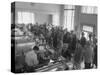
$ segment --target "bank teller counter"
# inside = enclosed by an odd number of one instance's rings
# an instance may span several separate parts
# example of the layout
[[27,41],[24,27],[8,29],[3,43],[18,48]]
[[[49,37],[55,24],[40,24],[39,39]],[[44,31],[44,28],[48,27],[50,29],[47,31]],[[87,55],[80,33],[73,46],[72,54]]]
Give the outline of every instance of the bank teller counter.
[[23,64],[25,63],[24,58],[25,58],[24,55],[25,53],[32,49],[32,48],[35,44],[35,42],[31,39],[28,38],[28,36],[15,36],[17,37],[12,37],[12,40],[16,41],[15,42],[14,47],[15,45],[15,67],[17,70],[23,68],[24,65]]
[[32,48],[35,44],[35,42],[31,39],[28,38],[28,36],[17,36],[12,38],[14,41],[15,39],[15,56],[17,56],[21,55],[22,52],[26,53],[28,51],[32,49]]
[[27,51],[32,49],[32,48],[35,44],[35,42],[31,39],[28,38],[28,36],[18,36],[13,38],[15,41],[15,55],[19,55],[22,51],[24,52],[28,52]]
[[36,72],[47,72],[51,71],[49,72],[54,71],[58,71],[71,70],[73,69],[73,62],[66,59],[62,56],[57,57],[56,59],[55,54],[53,51],[55,51],[53,49],[49,49],[49,51],[53,53],[51,56],[49,63],[39,68],[35,69]]
[[[54,71],[58,71],[71,70],[73,69],[73,63],[72,62],[68,62],[65,60],[59,60],[61,61],[57,61],[49,62],[48,65],[46,65],[40,68],[34,70],[37,72],[48,72],[51,71],[49,72]],[[51,61],[51,60],[50,59],[50,61]]]

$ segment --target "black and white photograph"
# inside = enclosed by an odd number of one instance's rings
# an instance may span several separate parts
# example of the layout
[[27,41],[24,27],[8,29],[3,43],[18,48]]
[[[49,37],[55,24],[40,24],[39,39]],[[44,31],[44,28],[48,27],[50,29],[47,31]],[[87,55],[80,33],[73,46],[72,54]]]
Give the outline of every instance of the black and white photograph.
[[96,69],[98,68],[98,42],[98,29],[97,31],[98,25],[97,21],[98,13],[98,7],[96,6],[81,5],[65,4],[45,3],[16,1],[11,3],[11,72],[16,73],[28,73],[43,72],[47,72],[64,71],[75,70]]

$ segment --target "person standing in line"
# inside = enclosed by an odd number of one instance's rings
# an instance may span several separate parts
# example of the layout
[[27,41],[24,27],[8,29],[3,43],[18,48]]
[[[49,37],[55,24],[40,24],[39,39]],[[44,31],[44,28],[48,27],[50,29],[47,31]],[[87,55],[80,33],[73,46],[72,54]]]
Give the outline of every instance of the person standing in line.
[[94,52],[93,65],[95,65],[95,68],[97,68],[97,38],[95,37],[95,33],[93,36],[93,40],[94,48],[93,47]]
[[74,69],[81,69],[81,64],[83,60],[83,49],[81,45],[80,46],[80,41],[78,39],[76,46],[74,57],[73,57],[74,59],[73,64],[74,62]]
[[81,36],[82,34],[82,36],[80,40],[80,43],[82,47],[84,47],[86,43],[86,39],[84,35],[84,32],[82,32]]
[[89,69],[93,67],[91,66],[93,62],[93,55],[94,57],[93,49],[92,45],[91,40],[92,35],[90,33],[89,36],[89,41],[87,41],[84,49],[84,59],[85,65],[85,69]]

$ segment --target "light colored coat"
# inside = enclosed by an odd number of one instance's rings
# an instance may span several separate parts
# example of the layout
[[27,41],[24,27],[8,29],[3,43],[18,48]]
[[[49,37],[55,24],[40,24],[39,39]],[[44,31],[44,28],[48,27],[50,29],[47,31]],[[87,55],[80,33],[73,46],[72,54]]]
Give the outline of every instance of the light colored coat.
[[27,52],[25,56],[25,61],[28,66],[34,66],[38,65],[39,62],[37,58],[37,54],[32,50],[32,51]]

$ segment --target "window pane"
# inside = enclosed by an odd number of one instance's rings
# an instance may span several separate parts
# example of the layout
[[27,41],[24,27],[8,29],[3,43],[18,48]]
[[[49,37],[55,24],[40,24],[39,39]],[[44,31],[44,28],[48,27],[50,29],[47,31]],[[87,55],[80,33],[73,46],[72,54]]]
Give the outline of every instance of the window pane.
[[35,22],[34,14],[32,12],[31,17],[31,23],[34,24]]
[[[64,17],[65,17],[65,20],[64,20],[64,28],[67,28],[68,29],[68,31],[74,30],[74,13],[75,13],[75,10],[74,10],[75,8],[74,6],[66,6],[65,8],[66,8],[67,10],[64,11]],[[69,8],[67,9],[67,8]],[[69,10],[68,9],[69,9]]]
[[18,22],[19,24],[23,23],[26,24],[30,23],[34,24],[35,20],[34,19],[34,13],[26,12],[18,12]]
[[55,14],[53,16],[53,25],[58,26],[59,26],[59,15]]
[[22,13],[20,12],[18,12],[18,23],[21,24],[23,23]]
[[97,14],[97,7],[89,6],[83,6],[81,10],[82,13],[93,14]]
[[89,26],[83,26],[83,29],[84,31],[93,32],[93,27]]
[[75,6],[73,5],[65,5],[64,9],[75,9]]

